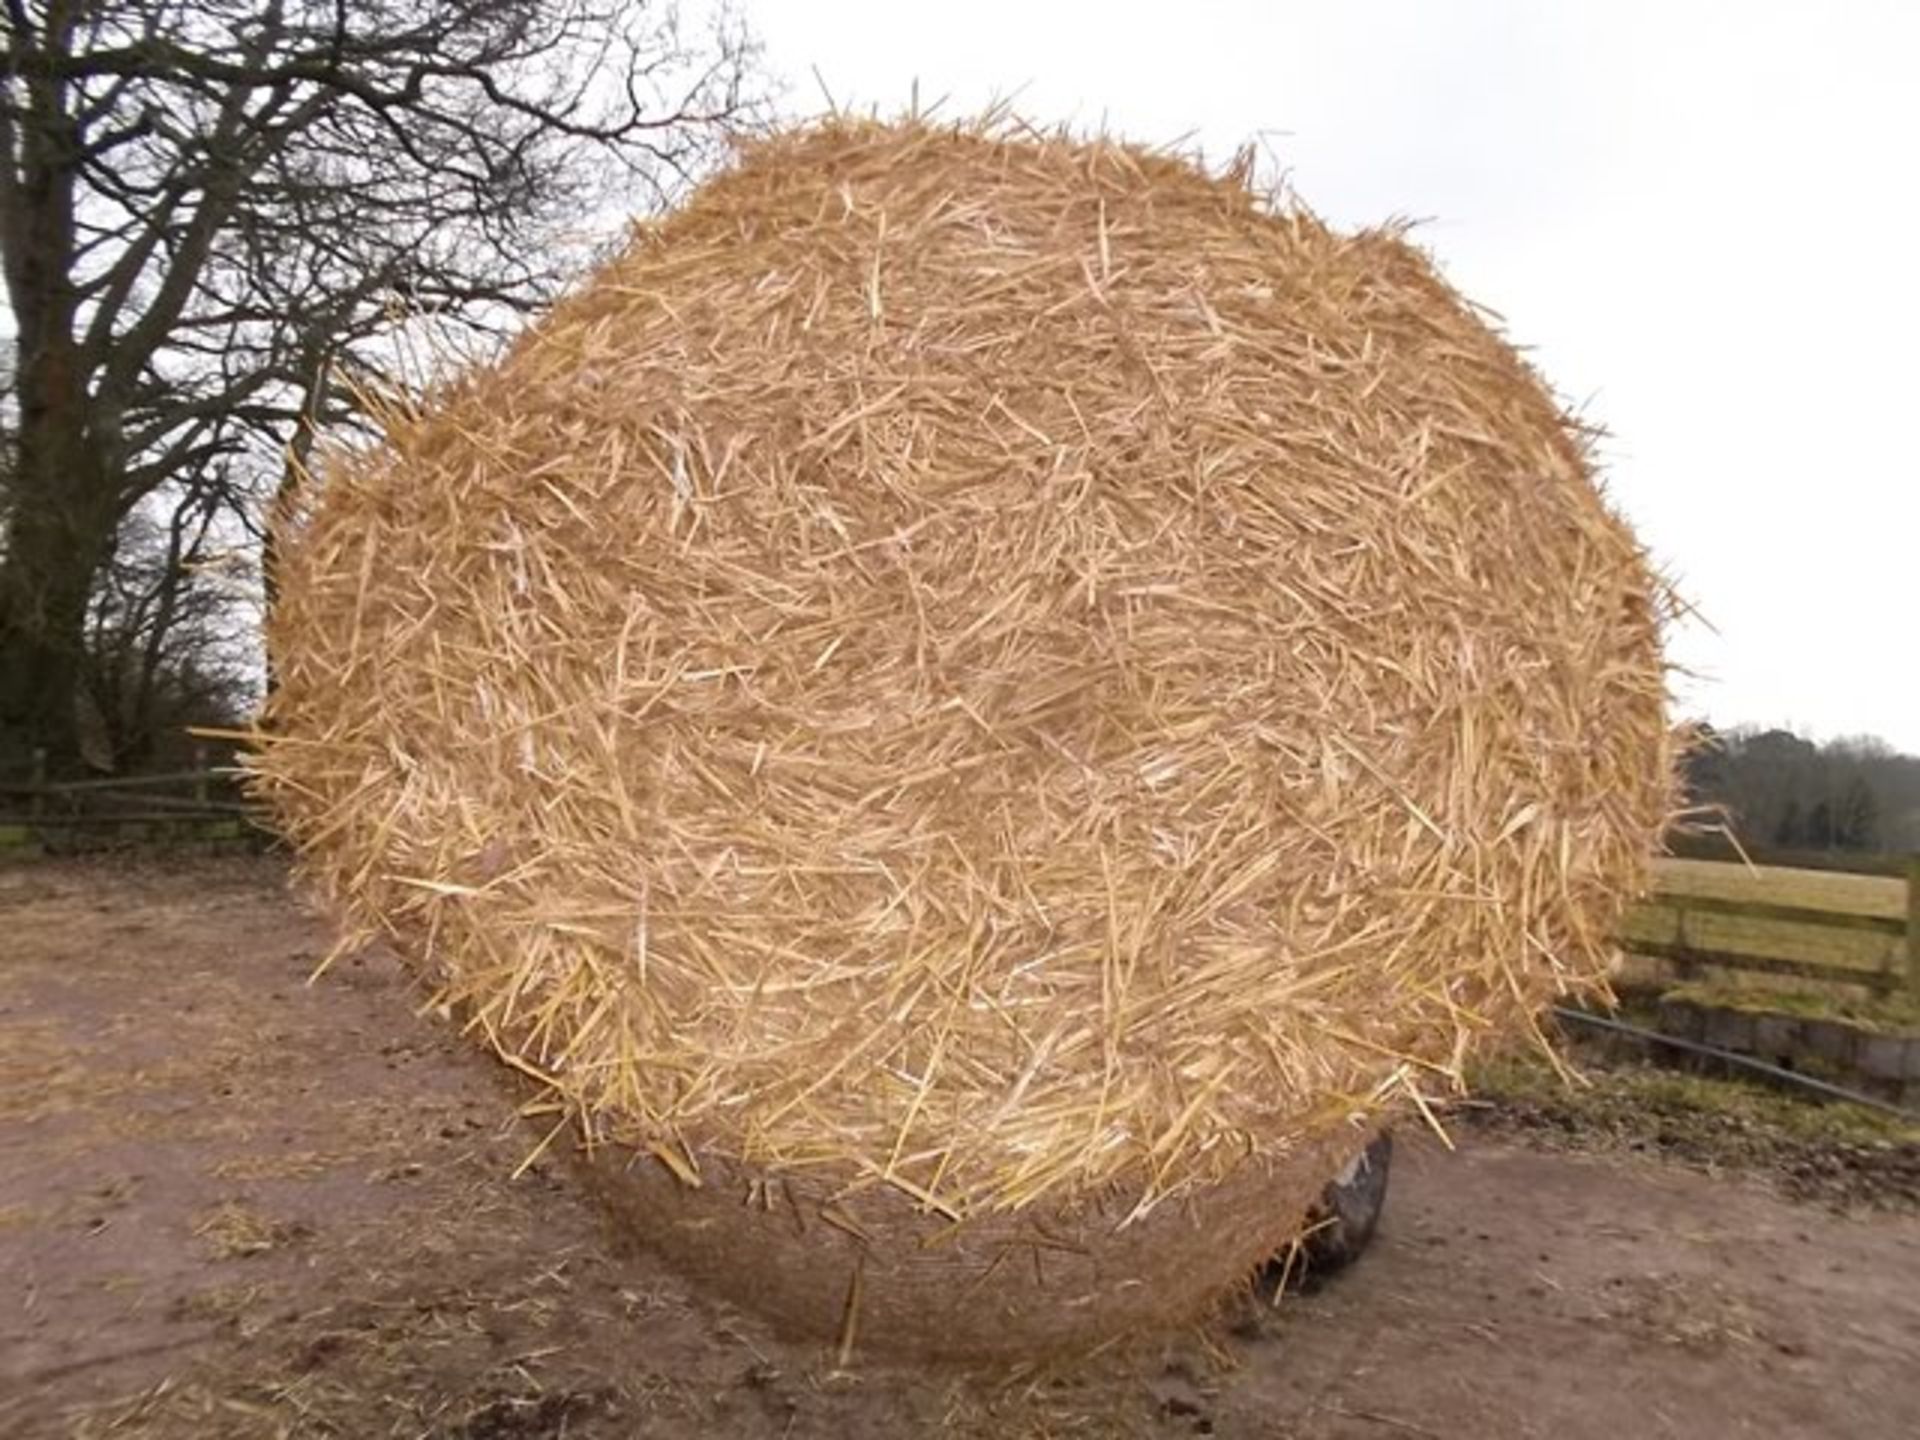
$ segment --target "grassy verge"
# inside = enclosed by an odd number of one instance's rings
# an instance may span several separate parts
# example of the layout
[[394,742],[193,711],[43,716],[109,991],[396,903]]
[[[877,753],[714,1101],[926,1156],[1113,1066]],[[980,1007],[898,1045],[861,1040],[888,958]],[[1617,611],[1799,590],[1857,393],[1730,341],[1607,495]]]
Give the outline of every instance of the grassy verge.
[[1794,1196],[1843,1208],[1920,1211],[1920,1125],[1867,1107],[1815,1102],[1760,1086],[1675,1072],[1644,1064],[1605,1061],[1574,1054],[1581,1081],[1567,1085],[1543,1060],[1507,1058],[1480,1066],[1469,1078],[1476,1099],[1458,1112],[1468,1126],[1558,1148],[1651,1153],[1700,1169],[1755,1174]]
[[1785,1014],[1803,1018],[1840,1020],[1885,1033],[1900,1033],[1920,1030],[1920,999],[1903,994],[1878,997],[1850,995],[1839,989],[1764,986],[1724,981],[1685,984],[1666,989],[1663,998],[1706,1006]]

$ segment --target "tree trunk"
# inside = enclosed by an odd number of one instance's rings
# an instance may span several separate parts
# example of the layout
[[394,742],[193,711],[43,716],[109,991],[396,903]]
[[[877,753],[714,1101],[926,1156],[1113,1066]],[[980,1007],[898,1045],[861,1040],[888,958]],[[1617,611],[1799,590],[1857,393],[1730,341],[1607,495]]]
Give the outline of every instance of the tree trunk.
[[0,734],[22,749],[45,748],[50,769],[65,773],[80,767],[81,747],[77,708],[88,603],[95,574],[111,554],[120,513],[114,476],[78,418],[54,413],[35,414],[24,408],[13,497],[0,565]]
[[[117,416],[101,415],[93,404],[79,339],[80,294],[73,275],[76,239],[73,155],[83,138],[68,111],[64,82],[38,79],[25,85],[31,115],[8,126],[4,260],[8,293],[16,327],[18,424],[0,564],[0,743],[42,748],[55,773],[78,769],[81,756],[77,708],[88,602],[95,573],[112,549],[120,513],[121,487],[109,437],[117,435]],[[66,14],[47,34],[64,47],[73,17]]]

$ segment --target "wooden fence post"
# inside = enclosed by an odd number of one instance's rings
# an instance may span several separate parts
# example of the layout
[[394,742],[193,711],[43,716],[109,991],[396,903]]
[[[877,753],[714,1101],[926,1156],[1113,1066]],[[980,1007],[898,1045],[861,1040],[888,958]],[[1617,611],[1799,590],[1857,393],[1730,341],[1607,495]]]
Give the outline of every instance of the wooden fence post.
[[30,783],[34,787],[29,800],[29,815],[36,823],[43,817],[45,810],[45,795],[47,751],[42,747],[36,747],[32,750]]
[[1908,995],[1920,1001],[1920,854],[1909,855],[1907,870],[1907,925],[1905,967],[1905,983]]
[[196,803],[204,805],[208,800],[207,770],[208,766],[208,750],[205,742],[196,742],[192,752],[192,767],[196,773],[193,783],[193,797]]

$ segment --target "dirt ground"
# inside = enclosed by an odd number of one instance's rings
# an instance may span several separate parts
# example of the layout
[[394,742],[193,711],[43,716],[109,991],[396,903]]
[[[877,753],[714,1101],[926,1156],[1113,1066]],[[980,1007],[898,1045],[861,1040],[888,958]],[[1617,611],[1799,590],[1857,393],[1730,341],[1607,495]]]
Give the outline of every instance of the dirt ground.
[[480,1059],[413,1010],[411,991],[390,961],[368,954],[305,985],[329,931],[287,899],[278,866],[254,860],[163,869],[44,862],[0,871],[0,1435],[409,1437],[480,1440],[707,1435],[727,1437],[1061,1436],[1480,1437],[1895,1437],[1920,1431],[1920,1214],[1795,1199],[1764,1173],[1721,1173],[1647,1153],[1571,1153],[1519,1126],[1462,1125],[1455,1154],[1403,1134],[1382,1234],[1358,1267],[1232,1333],[1181,1336],[1065,1370],[977,1377],[856,1362],[842,1373],[817,1348],[776,1339],[757,1320],[702,1302],[649,1260],[620,1253],[543,1157],[515,1176],[536,1141]]

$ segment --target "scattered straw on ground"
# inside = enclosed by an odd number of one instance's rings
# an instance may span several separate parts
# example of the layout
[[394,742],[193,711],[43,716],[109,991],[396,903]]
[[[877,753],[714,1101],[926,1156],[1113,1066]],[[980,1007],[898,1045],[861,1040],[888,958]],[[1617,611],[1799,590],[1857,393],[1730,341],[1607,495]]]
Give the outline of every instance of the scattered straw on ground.
[[1593,484],[1584,436],[1520,360],[1395,231],[1337,235],[1309,215],[1165,155],[1008,129],[835,123],[758,143],[512,347],[390,423],[384,449],[333,457],[285,541],[271,642],[278,677],[256,770],[316,884],[365,932],[387,931],[510,1063],[553,1084],[591,1135],[640,1143],[695,1178],[702,1151],[890,1183],[938,1208],[1014,1207],[1117,1180],[1161,1196],[1452,1082],[1480,1039],[1527,1027],[1542,998],[1598,985],[1619,904],[1639,888],[1671,798],[1656,580]]
[[197,1219],[192,1232],[208,1246],[215,1258],[234,1258],[260,1254],[296,1242],[309,1232],[301,1223],[274,1220],[237,1201],[227,1201]]

